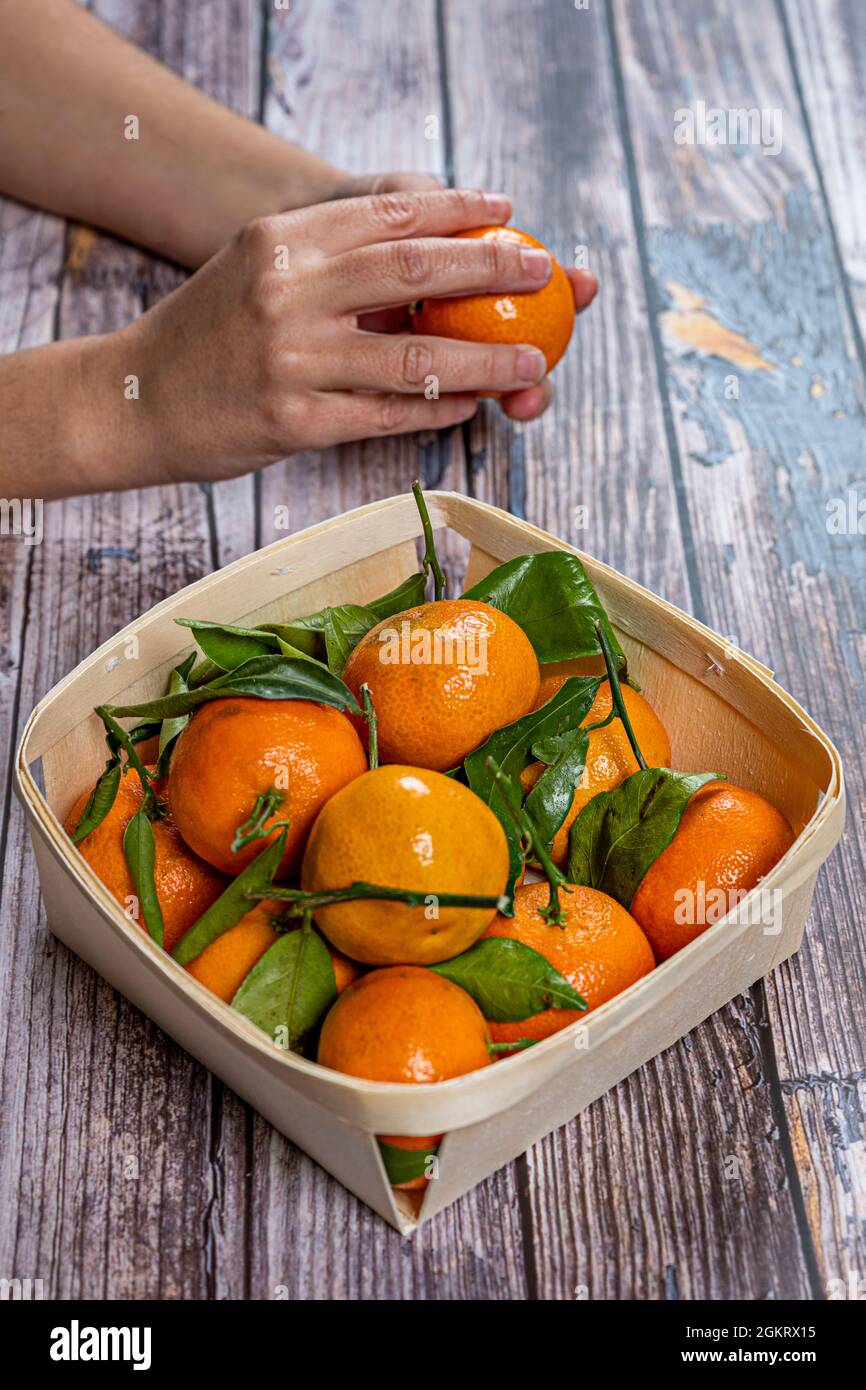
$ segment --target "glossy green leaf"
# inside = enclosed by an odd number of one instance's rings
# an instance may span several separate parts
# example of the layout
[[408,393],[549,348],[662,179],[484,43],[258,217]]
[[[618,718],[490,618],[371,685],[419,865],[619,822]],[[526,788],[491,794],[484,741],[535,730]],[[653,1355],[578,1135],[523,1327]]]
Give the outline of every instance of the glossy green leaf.
[[566,818],[585,769],[589,738],[587,731],[582,728],[571,728],[562,734],[543,740],[532,748],[532,753],[547,765],[526,798],[524,805],[534,822],[544,845],[550,847],[557,832]]
[[282,655],[295,659],[301,659],[306,660],[327,669],[326,662],[320,661],[318,657],[311,655],[299,647],[294,646],[279,636],[277,636],[278,647]]
[[[539,952],[520,942],[509,938],[491,937],[482,940],[458,956],[428,968],[463,988],[475,1001],[486,1019],[496,1022],[517,1022],[550,1008],[582,1010],[588,1007],[583,999]],[[552,934],[561,931],[559,927],[551,925],[548,929]]]
[[404,1149],[388,1144],[380,1139],[378,1142],[389,1183],[395,1187],[430,1174],[429,1161],[435,1158],[438,1146],[427,1149]]
[[348,604],[327,607],[311,614],[279,623],[262,624],[256,631],[265,631],[278,637],[287,648],[327,662],[331,670],[340,675],[351,650],[368,630],[387,617],[423,602],[426,585],[426,575],[419,573],[410,576],[394,589],[364,605]]
[[673,839],[691,795],[706,783],[721,778],[717,773],[686,773],[663,769],[647,769],[633,774],[612,791],[597,794],[581,811],[572,826],[569,841],[568,877],[570,882],[590,886],[608,894],[628,909],[639,885],[651,865]]
[[368,603],[364,606],[375,614],[377,622],[421,604],[425,601],[427,578],[425,573],[419,572],[411,575],[397,587],[381,597]]
[[111,758],[91,791],[72,836],[73,843],[78,845],[100,824],[113,806],[119,788],[122,773],[119,761]]
[[313,662],[276,655],[254,657],[235,669],[200,687],[135,705],[106,707],[106,712],[115,717],[137,715],[152,719],[172,718],[191,713],[198,706],[210,700],[230,696],[247,696],[268,699],[305,699],[327,704],[338,709],[360,713],[360,706],[351,691],[336,677]]
[[597,594],[577,556],[561,551],[549,551],[515,558],[498,567],[465,593],[462,597],[479,599],[508,614],[525,631],[542,663],[573,659],[599,654],[600,650],[593,623],[600,619],[621,667],[625,667],[625,657],[615,637]]
[[[176,741],[189,719],[188,714],[163,720],[160,726],[157,767],[158,776],[164,777],[168,775],[172,753]],[[176,694],[189,690],[188,681],[194,666],[195,660],[194,654],[190,654],[181,664],[172,671],[169,682],[169,694]]]
[[361,639],[379,621],[372,610],[349,604],[328,609],[323,631],[325,642],[328,668],[336,675],[340,676],[353,649]]
[[[578,728],[592,705],[600,684],[599,677],[570,677],[546,704],[495,733],[465,760],[464,767],[468,785],[499,816],[509,844],[510,866],[507,894],[511,896],[522,865],[520,835],[506,809],[487,764],[487,758],[492,757],[503,773],[514,781],[533,760],[533,746]],[[571,803],[562,796],[562,778],[558,776],[549,784],[550,801],[548,805],[545,792],[540,796],[536,809],[544,812],[544,825],[551,838],[562,823]]]
[[232,880],[221,895],[187,931],[174,946],[172,956],[180,964],[186,966],[216,939],[231,928],[256,906],[256,898],[267,897],[285,851],[286,833],[284,828],[275,839]]
[[253,967],[230,1002],[232,1007],[258,1026],[275,1042],[288,1049],[297,1050],[310,1032],[316,1028],[338,995],[332,960],[324,941],[310,924],[305,923],[301,928],[283,933]]
[[145,811],[141,810],[129,820],[124,832],[123,847],[126,860],[140,906],[141,915],[151,938],[161,947],[164,942],[164,930],[163,919],[154,880],[155,856],[155,844],[152,825]]
[[275,635],[261,630],[202,620],[181,618],[174,620],[181,626],[188,627],[193,633],[201,649],[210,662],[224,672],[230,671],[252,658],[277,652],[278,646]]
[[[139,730],[129,732],[119,724],[115,715],[119,712],[108,706],[99,706],[94,710],[105,726],[108,745],[114,755],[119,757],[121,750],[126,753],[128,765],[134,768],[140,779],[146,795],[150,790],[152,778],[134,746],[147,735]],[[158,729],[158,724],[154,724],[154,730]]]

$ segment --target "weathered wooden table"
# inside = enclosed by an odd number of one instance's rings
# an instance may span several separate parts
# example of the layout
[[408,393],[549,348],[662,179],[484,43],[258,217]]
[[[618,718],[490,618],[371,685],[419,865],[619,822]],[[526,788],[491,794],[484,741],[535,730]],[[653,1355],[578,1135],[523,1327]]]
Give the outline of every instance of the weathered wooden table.
[[[126,622],[181,585],[275,537],[275,507],[289,505],[293,528],[408,487],[413,477],[495,501],[576,543],[692,612],[764,660],[828,730],[846,756],[852,805],[846,838],[822,876],[806,944],[796,958],[405,1243],[48,936],[22,816],[6,791],[2,809],[2,1104],[0,1276],[42,1278],[52,1297],[297,1298],[820,1298],[866,1268],[864,883],[862,725],[864,546],[866,360],[866,8],[856,0],[612,0],[293,0],[287,10],[267,0],[94,0],[92,8],[208,92],[354,171],[410,167],[514,194],[516,224],[536,232],[565,260],[583,248],[603,287],[556,376],[558,404],[539,424],[514,429],[492,407],[466,431],[294,458],[254,478],[209,488],[177,487],[51,505],[42,546],[2,539],[2,741],[11,751],[30,706],[67,670]],[[0,335],[3,351],[120,325],[178,283],[177,271],[109,238],[8,202],[0,207]],[[701,117],[743,106],[765,111],[760,144],[701,144]]]

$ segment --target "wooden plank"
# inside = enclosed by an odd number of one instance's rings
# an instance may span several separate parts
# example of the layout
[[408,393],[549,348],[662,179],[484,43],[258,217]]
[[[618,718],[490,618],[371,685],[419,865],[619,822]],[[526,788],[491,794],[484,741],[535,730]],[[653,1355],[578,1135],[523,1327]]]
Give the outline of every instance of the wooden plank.
[[[275,1289],[306,1298],[411,1298],[524,1297],[521,1214],[512,1170],[491,1179],[406,1244],[307,1158],[256,1118],[250,1204],[252,1210],[250,1297],[272,1297]],[[448,164],[437,52],[436,7],[432,0],[363,7],[346,0],[316,1],[270,15],[266,121],[270,127],[353,173],[406,169],[442,174]],[[288,507],[291,530],[360,504],[406,490],[419,472],[431,486],[465,488],[460,432],[438,439],[410,438],[362,443],[320,453],[299,455],[266,471],[262,478],[261,542],[276,538],[277,508]],[[425,140],[425,123],[430,115],[439,120],[439,140]],[[446,560],[454,570],[461,562],[461,550],[450,548]]]
[[[649,12],[617,3],[614,7],[654,310],[707,621],[765,660],[830,733],[844,754],[854,806],[864,797],[858,707],[863,678],[863,537],[828,533],[827,506],[861,476],[865,378],[856,329],[778,11],[769,0],[759,0],[743,10],[713,5],[700,9],[666,1]],[[806,946],[766,983],[770,1047],[764,1049],[771,1091],[781,1094],[782,1138],[814,1296],[822,1297],[829,1278],[864,1261],[863,1113],[851,1098],[862,1089],[866,1019],[863,942],[863,824],[855,815],[840,850],[821,876]],[[767,137],[775,111],[783,115],[781,150],[765,154],[760,144],[729,146],[674,142],[675,114],[700,95],[723,112],[745,106],[767,111]],[[829,141],[833,131],[821,114],[838,94],[821,96],[814,120]]]
[[459,183],[506,191],[514,200],[513,223],[540,237],[563,262],[572,263],[579,247],[602,284],[598,299],[577,324],[574,342],[553,375],[559,399],[541,422],[513,427],[491,403],[472,429],[473,485],[478,495],[528,517],[683,606],[688,606],[688,584],[674,502],[639,260],[635,252],[628,193],[621,176],[622,157],[600,5],[579,11],[565,0],[549,5],[509,3],[448,7],[449,71],[453,102],[454,170]]
[[785,0],[780,14],[803,105],[804,123],[820,173],[821,193],[827,205],[856,318],[861,342],[866,334],[866,192],[864,188],[866,111],[866,94],[863,83],[863,67],[866,56],[866,10],[855,0],[824,0],[819,7],[800,0]]
[[[2,1232],[3,1267],[44,1279],[52,1297],[207,1297],[213,1287],[212,1259],[219,1240],[226,1264],[244,1276],[244,1164],[224,1164],[226,1144],[243,1152],[247,1119],[237,1101],[223,1107],[222,1086],[46,935],[21,818],[15,814],[8,843],[3,910],[12,926],[4,933],[7,1020],[4,1111],[9,1127],[0,1179],[4,1212],[15,1216]],[[46,509],[46,542],[30,553],[23,612],[16,619],[22,650],[15,715],[25,716],[36,699],[86,653],[138,613],[220,562],[219,516],[225,517],[226,551],[248,549],[252,536],[252,483],[245,481],[247,541],[240,493],[209,503],[198,487],[169,488],[55,504]],[[60,300],[57,291],[63,243],[62,224],[53,243],[43,220],[6,205],[3,226],[15,226],[17,243],[3,237],[4,344],[39,340],[117,328],[178,282],[178,272],[84,227],[70,229]],[[179,4],[115,3],[96,7],[99,13],[225,99],[240,77],[257,71],[255,8],[246,5],[247,28],[238,33],[236,5],[210,6],[210,18]],[[233,1126],[240,1134],[239,1145],[226,1139]],[[250,98],[235,87],[240,105]],[[14,303],[22,326],[15,332]]]
[[[445,177],[448,161],[448,129],[441,101],[441,75],[437,59],[436,0],[400,0],[387,6],[360,6],[349,0],[312,0],[308,4],[270,13],[265,118],[268,127],[353,174],[405,170]],[[279,538],[287,509],[292,530],[369,501],[406,491],[419,474],[428,486],[466,490],[461,434],[453,430],[440,437],[418,436],[360,442],[343,448],[298,454],[265,472],[261,478],[260,543]],[[466,554],[462,547],[447,549],[443,561],[453,583]]]
[[[862,138],[866,125],[866,99],[862,79],[866,55],[866,11],[848,0],[833,0],[816,7],[793,0],[781,8],[790,58],[798,84],[805,122],[820,176],[820,187],[845,279],[844,289],[854,327],[854,346],[862,369],[866,336],[866,149]],[[866,1208],[866,1163],[854,1161],[855,1145],[862,1143],[866,1105],[866,1084],[860,1052],[863,1043],[845,1017],[846,999],[837,1000],[842,1026],[832,1027],[832,1019],[825,1023],[820,1042],[821,1059],[826,1069],[840,1033],[845,1044],[843,1056],[833,1059],[834,1070],[815,1071],[813,1058],[802,1058],[783,1082],[802,1170],[807,1205],[820,1250],[822,1279],[843,1278],[863,1267],[862,1215]],[[862,578],[857,609],[842,619],[848,642],[863,652]],[[862,508],[866,491],[861,452],[844,480],[846,500],[850,492]],[[857,848],[846,840],[836,871],[855,883],[860,870]],[[825,698],[842,711],[846,693],[834,690],[831,666]],[[863,822],[856,812],[863,781],[852,787],[854,835]],[[862,756],[858,758],[856,731],[852,728],[851,764],[862,773]],[[847,551],[859,544],[856,536],[840,541]],[[864,970],[862,944],[858,962],[861,990]],[[843,1252],[835,1265],[822,1251]],[[789,997],[785,1005],[790,1014],[797,1001]],[[825,888],[823,902],[831,901]]]
[[[580,322],[574,345],[554,374],[560,401],[543,422],[513,432],[491,411],[473,430],[473,475],[477,489],[602,558],[685,608],[700,609],[700,592],[690,521],[671,447],[667,403],[658,393],[658,351],[648,322],[647,295],[624,159],[619,102],[604,8],[491,2],[450,8],[448,36],[454,97],[455,173],[463,183],[500,187],[515,195],[515,223],[535,232],[563,258],[583,244],[602,285],[597,302]],[[759,1060],[746,1066],[744,1036],[751,1000],[739,1000],[623,1084],[577,1121],[534,1148],[525,1165],[535,1285],[541,1298],[758,1297],[771,1286],[777,1297],[807,1297],[808,1279],[779,1143],[753,1145],[750,1136],[773,1133],[776,1119]],[[734,1146],[744,1181],[729,1182],[724,1163]],[[588,529],[573,527],[580,504],[588,505]]]
[[[262,6],[255,0],[214,0],[206,5],[188,5],[179,0],[98,0],[90,6],[99,17],[193,84],[232,109],[253,119],[258,117],[261,68]],[[204,485],[211,535],[213,568],[226,564],[257,547],[255,478],[249,476]],[[185,274],[167,263],[141,253],[133,253],[134,274],[140,277],[144,293],[142,308],[146,308],[181,283]]]

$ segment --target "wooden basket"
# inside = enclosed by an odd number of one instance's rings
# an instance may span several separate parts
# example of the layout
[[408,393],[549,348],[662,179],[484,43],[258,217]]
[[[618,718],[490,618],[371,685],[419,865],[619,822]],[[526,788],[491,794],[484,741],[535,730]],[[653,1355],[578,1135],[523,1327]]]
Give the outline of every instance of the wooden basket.
[[[73,847],[60,822],[104,764],[104,731],[92,708],[99,703],[134,703],[162,695],[169,672],[190,647],[186,632],[173,621],[180,616],[247,624],[288,619],[330,603],[366,601],[395,586],[417,567],[418,514],[412,496],[400,496],[349,512],[256,552],[184,589],[132,623],[62,680],[30,714],[17,754],[14,785],[28,816],[50,930],[354,1193],[405,1235],[573,1115],[794,953],[800,945],[818,870],[840,836],[845,811],[839,753],[824,733],[758,662],[655,595],[585,555],[580,555],[628,655],[630,670],[672,735],[674,768],[717,771],[765,795],[785,813],[797,833],[796,842],[756,891],[779,889],[782,910],[773,926],[752,923],[752,893],[728,916],[659,968],[577,1024],[492,1068],[429,1087],[374,1083],[338,1074],[274,1046],[262,1032],[209,993],[133,924]],[[516,555],[558,548],[580,553],[526,522],[458,494],[426,494],[434,528],[448,527],[469,544],[467,586]],[[420,1199],[391,1191],[374,1136],[378,1133],[419,1135],[444,1132],[437,1177]]]

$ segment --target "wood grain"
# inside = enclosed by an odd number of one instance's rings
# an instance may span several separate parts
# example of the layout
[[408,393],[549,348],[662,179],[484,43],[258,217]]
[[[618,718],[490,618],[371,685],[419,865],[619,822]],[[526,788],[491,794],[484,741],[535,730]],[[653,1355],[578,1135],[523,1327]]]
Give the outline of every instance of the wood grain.
[[[276,1287],[293,1297],[368,1298],[524,1297],[523,1235],[513,1169],[496,1176],[407,1243],[356,1203],[334,1180],[257,1118],[251,1169],[250,1289],[253,1297],[271,1297]],[[317,1],[270,17],[267,71],[269,84],[264,107],[266,122],[281,135],[301,142],[351,173],[408,169],[442,176],[448,160],[434,2],[402,0],[387,7]],[[275,538],[273,523],[279,507],[288,506],[292,530],[371,500],[406,491],[419,473],[429,485],[466,491],[460,433],[429,439],[414,437],[361,443],[313,455],[299,455],[263,474],[260,515],[262,543]],[[455,583],[464,547],[449,547],[444,560]],[[428,140],[429,121],[438,120],[438,139]]]
[[[489,403],[468,430],[296,456],[252,481],[156,490],[50,505],[42,547],[0,540],[0,741],[12,752],[22,718],[45,690],[123,623],[194,577],[281,534],[287,507],[290,529],[407,487],[413,476],[495,500],[586,549],[709,622],[766,661],[839,743],[849,770],[853,811],[843,845],[822,875],[807,943],[799,956],[603,1098],[583,1116],[474,1190],[405,1243],[48,936],[20,815],[3,783],[0,966],[4,1139],[0,1154],[0,1274],[44,1279],[51,1296],[133,1298],[541,1299],[821,1298],[829,1279],[866,1271],[866,1170],[862,1164],[866,1018],[862,729],[864,548],[862,536],[827,532],[826,502],[864,484],[864,203],[866,18],[856,0],[612,3],[581,10],[565,0],[390,0],[388,6],[317,0],[283,10],[252,0],[96,0],[97,13],[213,95],[353,172],[404,168],[512,193],[517,224],[541,235],[564,260],[583,247],[603,289],[556,374],[560,402],[539,424],[511,427]],[[177,270],[87,229],[0,201],[0,351],[120,325],[179,282]],[[756,106],[782,111],[781,153],[675,143],[675,112],[701,99],[718,107]],[[459,546],[446,554],[454,578],[464,558]]]
[[[588,243],[603,290],[579,328],[575,347],[554,375],[561,400],[544,425],[525,431],[522,444],[492,415],[473,431],[473,473],[480,488],[487,477],[508,483],[507,503],[547,529],[566,536],[570,508],[590,498],[588,530],[570,539],[689,609],[701,611],[691,527],[658,383],[657,349],[646,314],[650,296],[628,184],[623,178],[622,119],[605,12],[598,5],[581,12],[565,3],[503,13],[501,4],[455,8],[449,33],[455,78],[455,171],[464,182],[491,184],[514,178],[516,224],[524,217],[563,256],[573,244]],[[747,1136],[775,1130],[772,1100],[763,1084],[760,1047],[750,1072],[742,1064],[743,1019],[751,1004],[742,999],[691,1035],[689,1049],[675,1048],[617,1088],[604,1102],[605,1122],[592,1110],[531,1153],[527,1173],[535,1268],[542,1297],[573,1297],[577,1287],[588,1297],[725,1297],[772,1286],[775,1297],[807,1297],[808,1276],[777,1144],[751,1152]],[[532,123],[516,117],[530,89],[537,112]],[[723,1153],[741,1179],[728,1179]],[[672,1136],[671,1116],[683,1117]]]
[[[7,1022],[4,1112],[12,1121],[0,1172],[5,1211],[14,1209],[13,1192],[22,1192],[17,1222],[2,1231],[2,1266],[26,1277],[44,1277],[51,1296],[201,1298],[211,1292],[209,1260],[221,1212],[233,1246],[226,1265],[243,1268],[243,1234],[234,1219],[234,1188],[222,1182],[219,1136],[224,1126],[221,1086],[47,935],[24,839],[23,820],[15,809],[10,826],[7,863],[27,865],[27,876],[5,875],[4,983]],[[135,615],[220,562],[217,501],[211,507],[202,489],[180,486],[48,505],[44,544],[15,559],[13,596],[23,588],[24,607],[11,619],[18,718],[66,671]],[[178,273],[143,253],[82,227],[71,227],[64,242],[62,223],[5,207],[2,270],[6,347],[119,327],[178,282]],[[181,3],[95,5],[97,12],[163,59],[196,76],[225,100],[238,65],[239,38],[255,42],[252,5],[242,34],[232,32],[239,10],[229,3],[211,7],[210,48]],[[245,549],[243,511],[235,496],[225,514],[234,522],[228,535]],[[252,540],[252,484],[246,481],[248,534]],[[255,50],[246,69],[258,72]],[[239,1202],[244,1192],[242,1170],[238,1175]]]
[[[858,691],[863,688],[863,537],[828,534],[826,505],[862,473],[864,375],[830,222],[779,14],[770,2],[740,8],[665,2],[647,25],[645,13],[617,3],[615,10],[636,174],[635,197],[644,221],[656,328],[664,349],[664,383],[670,402],[707,621],[775,668],[778,677],[827,729],[843,753],[855,808],[863,797]],[[805,949],[766,983],[765,1080],[782,1095],[782,1141],[814,1297],[844,1268],[863,1265],[862,1075],[866,1012],[863,940],[863,823],[855,813],[840,849],[821,877]],[[676,111],[698,98],[725,110],[745,104],[781,113],[784,140],[777,156],[758,146],[677,145],[671,136]],[[773,366],[745,371],[722,356],[713,322],[742,334]],[[682,289],[707,313],[704,347],[685,346],[678,330],[687,314]]]

